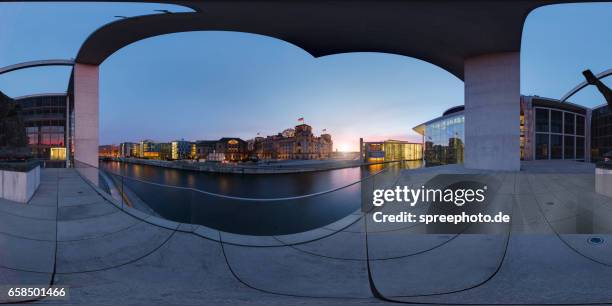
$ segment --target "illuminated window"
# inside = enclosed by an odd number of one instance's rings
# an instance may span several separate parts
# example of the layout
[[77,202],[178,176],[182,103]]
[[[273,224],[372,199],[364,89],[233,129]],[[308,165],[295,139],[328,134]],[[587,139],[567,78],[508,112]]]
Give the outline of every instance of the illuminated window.
[[62,147],[56,147],[50,149],[50,159],[53,160],[66,160],[66,148]]

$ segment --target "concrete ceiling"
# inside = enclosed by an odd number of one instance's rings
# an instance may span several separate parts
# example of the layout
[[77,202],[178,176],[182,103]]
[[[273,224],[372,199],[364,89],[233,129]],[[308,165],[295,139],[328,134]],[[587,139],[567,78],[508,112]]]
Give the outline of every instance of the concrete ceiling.
[[415,1],[371,0],[351,1],[345,0],[311,1],[180,1],[164,0],[156,1],[139,0],[130,2],[153,2],[182,5],[191,8],[196,12],[148,15],[118,20],[103,26],[90,35],[77,54],[76,63],[98,65],[115,52],[127,45],[146,38],[171,33],[192,31],[221,30],[253,33],[273,37],[292,43],[316,57],[349,52],[382,52],[403,55],[420,59],[438,66],[463,79],[465,58],[490,53],[520,51],[523,24],[528,14],[537,7],[550,4],[583,1],[553,1],[531,0],[499,1]]

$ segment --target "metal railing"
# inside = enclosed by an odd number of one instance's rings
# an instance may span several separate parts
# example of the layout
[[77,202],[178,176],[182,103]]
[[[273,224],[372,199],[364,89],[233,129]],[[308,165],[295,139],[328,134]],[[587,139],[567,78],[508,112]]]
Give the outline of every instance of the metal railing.
[[300,195],[277,197],[248,197],[217,193],[192,187],[170,185],[112,172],[81,163],[76,163],[76,167],[81,175],[109,195],[119,204],[121,209],[134,208],[144,213],[180,223],[198,224],[218,230],[239,234],[254,235],[273,235],[299,233],[321,227],[341,219],[359,210],[365,197],[370,196],[372,188],[394,181],[403,162],[397,162],[376,171],[361,170],[360,178],[340,186]]

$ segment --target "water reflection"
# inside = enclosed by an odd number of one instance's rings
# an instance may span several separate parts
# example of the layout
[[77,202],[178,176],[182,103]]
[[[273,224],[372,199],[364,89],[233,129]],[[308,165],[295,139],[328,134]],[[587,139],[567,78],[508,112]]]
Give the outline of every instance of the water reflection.
[[[287,174],[239,174],[200,172],[126,163],[107,161],[100,164],[100,168],[120,175],[172,186],[189,187],[220,194],[243,197],[265,198],[286,197],[304,195],[340,187],[356,181],[363,177],[382,170],[386,166],[381,164],[359,167],[322,171]],[[407,161],[403,165],[391,164],[390,167],[417,168],[421,166],[421,161]]]
[[189,171],[117,162],[101,162],[101,169],[127,177],[122,180],[124,189],[134,197],[131,202],[144,203],[162,217],[174,221],[199,224],[228,232],[257,235],[289,234],[308,230],[323,226],[338,220],[359,209],[361,204],[361,188],[359,184],[323,195],[310,198],[279,201],[275,202],[252,202],[216,197],[197,192],[146,183],[150,182],[173,186],[190,187],[218,194],[250,198],[276,198],[291,197],[311,194],[345,186],[388,167],[398,170],[405,168],[414,168],[422,166],[419,161],[383,165],[375,165],[324,171],[289,174],[225,174]]
[[384,168],[384,165],[382,164],[373,164],[368,166],[368,170],[373,173],[380,171]]

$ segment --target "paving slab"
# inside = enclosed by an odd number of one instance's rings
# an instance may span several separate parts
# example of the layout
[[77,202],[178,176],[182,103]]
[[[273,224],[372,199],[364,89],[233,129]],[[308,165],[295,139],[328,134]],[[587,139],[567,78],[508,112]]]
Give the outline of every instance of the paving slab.
[[75,273],[95,270],[108,269],[129,263],[153,252],[167,241],[174,232],[163,228],[152,226],[149,224],[142,222],[126,231],[117,232],[94,238],[70,241],[58,241],[56,267],[58,273]]
[[29,272],[51,273],[54,267],[55,241],[41,241],[21,238],[0,233],[0,267]]
[[437,294],[462,290],[475,286],[487,281],[490,277],[494,275],[502,260],[505,250],[507,236],[500,234],[473,234],[469,235],[461,235],[450,241],[426,252],[396,259],[370,262],[373,280],[378,290],[385,296],[405,296]]
[[37,240],[55,241],[56,237],[56,222],[53,220],[35,219],[4,213],[0,213],[0,233],[28,239]]
[[187,305],[320,305],[381,305],[382,302],[372,299],[319,299],[285,296],[267,293],[246,286],[236,279],[228,269],[219,243],[185,233],[176,233],[169,241],[156,252],[134,263],[113,269],[96,272],[58,275],[56,279],[58,284],[71,284],[71,303],[94,305],[124,305],[129,295],[130,304]]
[[86,239],[90,239],[103,236],[114,233],[120,232],[135,225],[143,222],[118,210],[117,212],[92,218],[72,220],[59,221],[57,225],[58,231],[58,241],[69,241]]
[[315,240],[311,242],[297,244],[292,246],[293,248],[312,255],[338,259],[364,261],[366,260],[365,233],[356,233],[339,231],[327,237]]
[[64,206],[59,208],[58,216],[57,217],[58,221],[65,221],[85,219],[91,218],[100,217],[118,212],[120,210],[112,205],[108,203],[102,203],[98,204],[88,204],[84,205]]
[[247,284],[267,291],[290,295],[326,297],[350,297],[361,298],[372,297],[368,286],[365,262],[325,258],[304,253],[289,247],[248,247],[229,245],[224,245],[224,247],[228,262],[235,274]]
[[445,295],[414,297],[399,297],[393,298],[405,302],[420,303],[505,304],[567,304],[608,303],[612,302],[612,269],[590,261],[569,250],[555,235],[521,234],[514,234],[511,238],[506,257],[499,271],[488,281],[472,289]]
[[3,199],[0,199],[0,214],[9,214],[28,218],[46,220],[50,220],[54,221],[56,218],[57,210],[55,205],[43,206],[37,206],[29,204],[18,203]]

